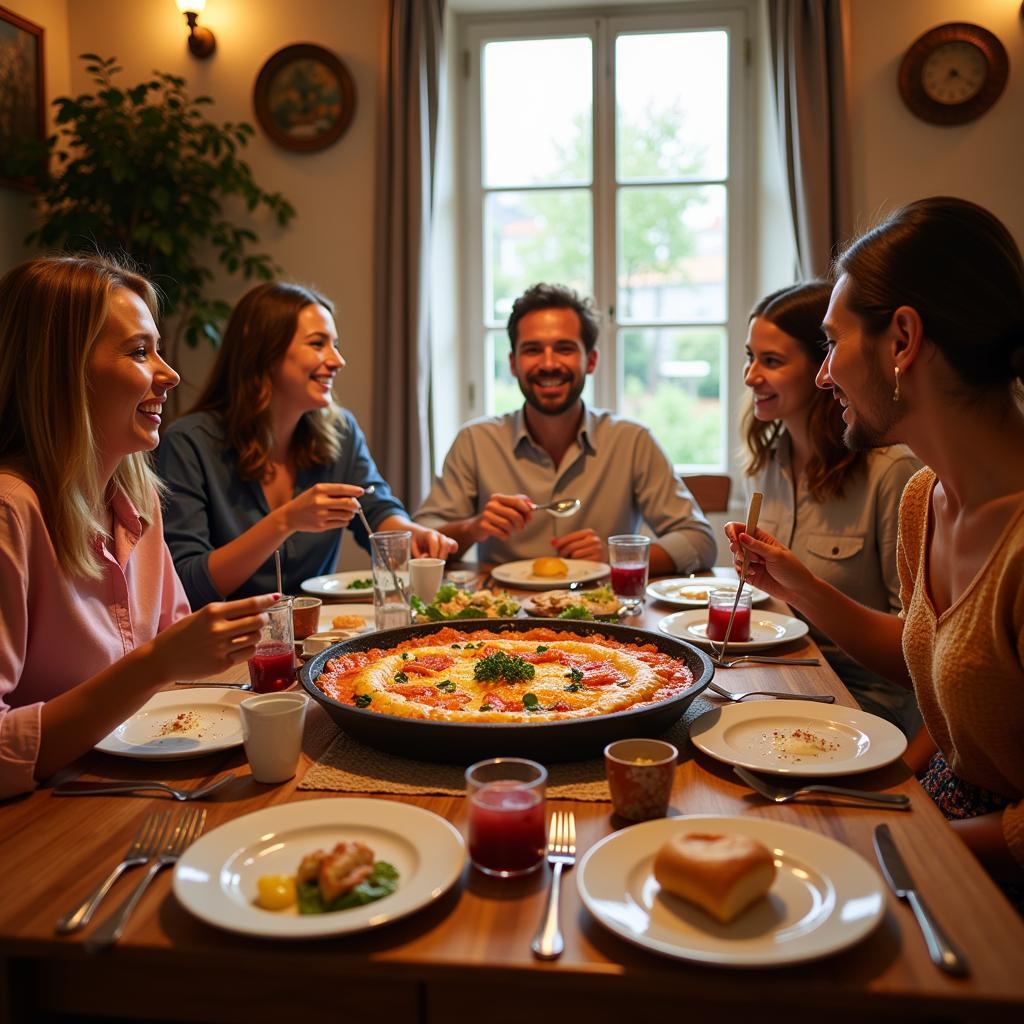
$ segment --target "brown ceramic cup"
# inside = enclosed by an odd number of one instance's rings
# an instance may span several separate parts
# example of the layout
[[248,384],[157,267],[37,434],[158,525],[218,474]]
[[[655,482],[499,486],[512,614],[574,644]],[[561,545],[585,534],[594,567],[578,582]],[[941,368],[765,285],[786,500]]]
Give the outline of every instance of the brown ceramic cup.
[[615,741],[604,749],[606,775],[610,790],[615,813],[629,821],[642,821],[665,816],[668,808],[679,751],[671,744],[660,740],[638,738]]
[[295,641],[301,641],[312,634],[318,631],[320,614],[322,603],[321,598],[309,597],[298,597],[293,599],[292,605],[294,637]]

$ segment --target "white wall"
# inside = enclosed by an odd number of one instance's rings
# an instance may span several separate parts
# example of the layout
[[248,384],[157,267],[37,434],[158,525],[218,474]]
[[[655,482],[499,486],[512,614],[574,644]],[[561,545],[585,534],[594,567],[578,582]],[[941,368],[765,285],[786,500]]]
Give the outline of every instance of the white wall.
[[[856,228],[868,227],[884,212],[904,202],[931,195],[950,194],[976,201],[998,215],[1013,233],[1019,245],[1024,246],[1024,28],[1019,0],[849,0],[851,65],[851,171]],[[897,84],[898,67],[907,48],[926,30],[948,21],[969,21],[985,27],[999,38],[1008,51],[1010,74],[1005,91],[994,106],[978,120],[965,125],[945,127],[928,124],[914,116],[900,100]]]
[[[4,0],[3,5],[14,13],[43,27],[45,98],[47,108],[56,96],[68,94],[69,87],[68,24],[67,0]],[[29,252],[23,245],[23,240],[34,225],[30,193],[0,186],[0,274],[29,256]],[[54,131],[52,117],[48,109],[48,133]]]

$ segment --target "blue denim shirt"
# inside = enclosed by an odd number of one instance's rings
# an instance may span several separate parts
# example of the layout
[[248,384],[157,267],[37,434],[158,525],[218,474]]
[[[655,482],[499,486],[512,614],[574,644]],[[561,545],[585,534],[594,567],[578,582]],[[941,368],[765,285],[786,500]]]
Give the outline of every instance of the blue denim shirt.
[[[222,422],[217,415],[203,411],[179,419],[166,432],[157,450],[157,471],[167,485],[164,516],[164,535],[192,608],[197,610],[210,602],[272,592],[277,588],[274,560],[270,557],[247,582],[230,595],[221,595],[209,575],[208,563],[211,552],[233,540],[271,512],[259,481],[243,481],[237,470],[237,453],[228,447]],[[375,486],[375,493],[359,500],[373,530],[391,514],[407,514],[400,501],[394,497],[377,469],[362,432],[351,413],[339,409],[340,455],[336,462],[299,471],[294,492],[296,496],[318,483],[327,482]],[[341,540],[341,531],[294,533],[281,548],[284,592],[296,594],[303,580],[334,571]],[[349,525],[359,545],[370,550],[365,530],[357,517]]]

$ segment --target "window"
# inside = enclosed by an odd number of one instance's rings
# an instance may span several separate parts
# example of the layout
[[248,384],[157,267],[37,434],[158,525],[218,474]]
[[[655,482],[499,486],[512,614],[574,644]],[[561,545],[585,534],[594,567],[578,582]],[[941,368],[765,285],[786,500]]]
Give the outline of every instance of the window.
[[747,6],[628,18],[544,18],[535,13],[518,21],[466,20],[461,31],[464,70],[461,118],[462,334],[466,416],[505,412],[521,405],[521,395],[509,371],[505,325],[514,298],[537,280],[564,283],[594,297],[604,316],[597,373],[589,380],[585,399],[648,423],[679,467],[727,470],[732,443],[729,384],[742,364],[742,344],[729,345],[729,338],[743,339],[746,326],[745,253],[750,251],[743,191],[747,186],[745,49]]

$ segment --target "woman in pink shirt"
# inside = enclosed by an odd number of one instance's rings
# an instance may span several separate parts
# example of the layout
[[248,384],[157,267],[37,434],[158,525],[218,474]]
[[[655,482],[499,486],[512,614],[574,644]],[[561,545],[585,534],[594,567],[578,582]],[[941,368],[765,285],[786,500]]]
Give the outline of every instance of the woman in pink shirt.
[[213,605],[191,615],[162,536],[157,480],[144,453],[156,447],[163,403],[180,378],[160,357],[155,319],[156,296],[149,282],[109,261],[91,257],[60,257],[29,260],[0,279],[0,799],[24,792],[89,749],[168,682],[216,673],[251,656],[273,594]]

